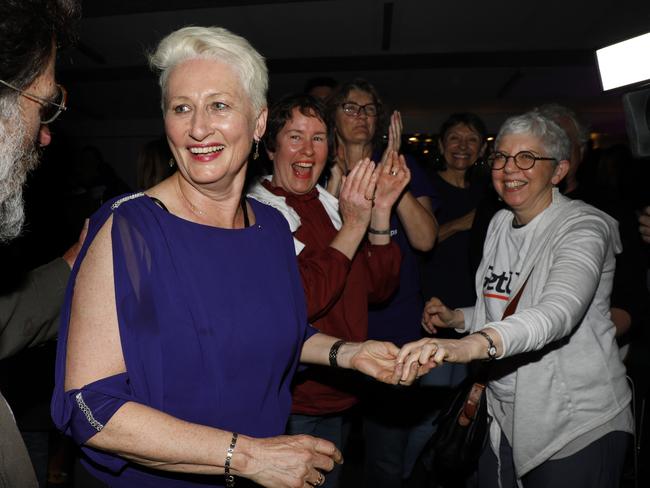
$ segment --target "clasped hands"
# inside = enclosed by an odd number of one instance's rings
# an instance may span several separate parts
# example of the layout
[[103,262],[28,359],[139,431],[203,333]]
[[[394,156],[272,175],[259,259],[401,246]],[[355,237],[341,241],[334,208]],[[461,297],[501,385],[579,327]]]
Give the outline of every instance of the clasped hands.
[[[401,349],[390,343],[371,341],[362,342],[362,348],[352,361],[353,367],[384,383],[404,385],[409,385],[432,369],[441,365],[445,362],[466,363],[476,358],[478,349],[483,345],[481,339],[469,338],[454,339],[425,338],[405,344]],[[426,303],[422,320],[423,327],[430,333],[435,334],[438,328],[464,328],[464,322],[463,311],[450,309],[437,298],[432,298]]]
[[389,211],[403,192],[410,180],[411,175],[404,158],[395,151],[391,151],[380,164],[376,164],[368,158],[363,159],[355,165],[347,176],[343,176],[339,198],[339,206],[344,222],[360,220],[369,223],[373,209]]
[[437,365],[429,355],[430,347],[420,341],[411,342],[400,348],[389,342],[384,342],[369,340],[362,343],[350,344],[347,354],[351,354],[350,366],[354,369],[384,383],[404,386],[411,385],[415,380],[428,372]]

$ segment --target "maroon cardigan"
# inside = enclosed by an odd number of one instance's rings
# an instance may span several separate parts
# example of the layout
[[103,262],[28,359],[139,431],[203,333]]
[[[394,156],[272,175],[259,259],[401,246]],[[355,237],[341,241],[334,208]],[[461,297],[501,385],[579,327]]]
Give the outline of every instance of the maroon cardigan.
[[[352,261],[343,254],[329,245],[338,233],[318,198],[318,190],[314,188],[310,193],[303,195],[291,194],[265,180],[264,186],[274,194],[285,198],[288,205],[294,209],[300,217],[301,225],[293,235],[306,246],[298,256],[298,263],[306,297],[309,319],[313,326],[325,334],[356,342],[367,339],[368,321],[368,303],[385,301],[392,294],[399,282],[401,255],[398,245],[392,241],[387,245],[375,246],[364,240]],[[359,391],[351,372],[323,367],[309,367],[297,374],[294,381],[292,413],[308,415],[324,415],[342,411],[354,405],[358,400],[353,391]]]

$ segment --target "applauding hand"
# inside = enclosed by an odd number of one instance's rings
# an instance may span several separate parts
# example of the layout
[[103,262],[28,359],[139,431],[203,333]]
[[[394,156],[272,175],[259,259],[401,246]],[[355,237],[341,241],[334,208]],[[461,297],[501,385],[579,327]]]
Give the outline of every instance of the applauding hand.
[[378,175],[375,169],[375,164],[367,158],[355,165],[348,175],[343,177],[339,198],[339,208],[344,223],[350,225],[357,225],[361,226],[365,229],[370,221],[372,211],[373,201]]
[[406,164],[404,157],[399,155],[396,151],[390,151],[382,163],[377,167],[376,171],[378,175],[375,194],[375,210],[389,211],[402,194],[409,182],[411,177],[410,171]]

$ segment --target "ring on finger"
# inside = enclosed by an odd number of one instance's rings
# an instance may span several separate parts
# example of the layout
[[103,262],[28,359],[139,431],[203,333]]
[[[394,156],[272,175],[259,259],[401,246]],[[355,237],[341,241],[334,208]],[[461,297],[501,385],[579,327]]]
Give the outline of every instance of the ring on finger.
[[375,197],[374,196],[370,197],[368,197],[364,195],[364,199],[368,201],[374,201],[375,199]]
[[397,175],[397,171],[395,170],[391,170],[390,173],[392,176],[396,176]]
[[319,472],[319,476],[315,483],[314,482],[314,486],[320,486],[324,484],[325,478],[322,472]]

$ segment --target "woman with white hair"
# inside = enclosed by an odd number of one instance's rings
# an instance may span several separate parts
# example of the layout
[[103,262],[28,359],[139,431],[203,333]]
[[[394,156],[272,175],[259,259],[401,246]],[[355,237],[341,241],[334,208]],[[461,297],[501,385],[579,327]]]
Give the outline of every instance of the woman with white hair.
[[395,361],[398,349],[390,343],[347,343],[308,328],[305,303],[288,224],[276,210],[242,196],[249,153],[262,136],[266,122],[267,71],[263,58],[244,39],[220,28],[186,27],[164,38],[151,58],[151,65],[159,71],[166,136],[178,171],[149,190],[112,200],[92,217],[89,234],[71,278],[62,317],[52,411],[56,424],[82,445],[90,475],[111,486],[166,487],[235,486],[235,475],[269,487],[319,486],[342,455],[331,442],[308,436],[283,436],[291,402],[290,383],[299,361],[356,369],[388,383],[412,382],[417,371],[404,371]]
[[[630,408],[631,395],[619,355],[609,309],[616,254],[621,251],[616,221],[586,203],[565,198],[556,188],[569,169],[569,142],[565,132],[555,123],[534,111],[506,120],[495,141],[495,152],[488,158],[495,190],[509,208],[499,211],[491,221],[475,283],[478,298],[474,307],[452,310],[434,296],[425,306],[422,325],[433,334],[439,328],[451,327],[471,333],[460,340],[428,339],[404,348],[400,355],[421,346],[420,363],[467,363],[474,360],[493,360],[487,390],[488,413],[492,418],[489,442],[479,462],[479,487],[547,487],[552,486],[597,487],[618,487],[632,420]],[[510,302],[518,302],[514,314],[502,318]]]

